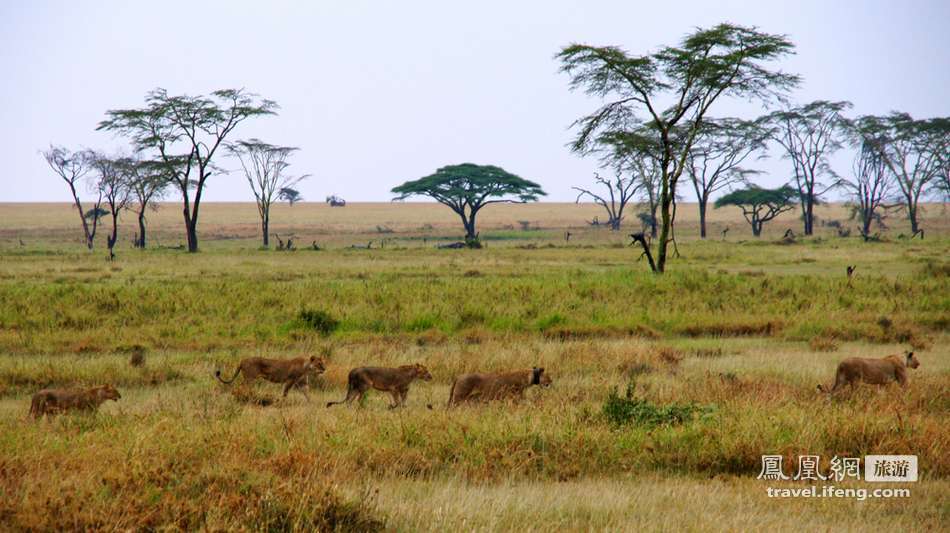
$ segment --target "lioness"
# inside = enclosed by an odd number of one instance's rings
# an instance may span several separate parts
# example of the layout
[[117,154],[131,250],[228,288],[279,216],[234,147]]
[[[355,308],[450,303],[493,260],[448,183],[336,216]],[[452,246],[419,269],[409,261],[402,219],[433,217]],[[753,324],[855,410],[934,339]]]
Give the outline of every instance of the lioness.
[[549,387],[552,383],[550,376],[544,373],[544,368],[535,368],[502,373],[478,373],[466,374],[456,377],[451,388],[448,407],[467,401],[487,401],[510,398],[515,399],[522,399],[527,388],[533,385],[539,385],[543,387]]
[[428,382],[433,378],[426,367],[420,364],[412,365],[404,365],[397,368],[373,367],[361,367],[352,369],[348,376],[348,387],[347,394],[344,400],[326,403],[328,408],[335,404],[350,403],[359,396],[360,402],[371,388],[382,391],[389,391],[393,398],[390,410],[404,404],[411,382],[417,378]]
[[101,404],[108,400],[116,401],[122,397],[113,385],[109,384],[86,389],[45,389],[33,394],[30,411],[30,415],[35,418],[50,414],[54,414],[70,410],[93,411],[98,409]]
[[[243,373],[245,381],[250,382],[260,377],[274,383],[281,383],[285,384],[282,396],[286,397],[291,389],[308,382],[310,374],[319,374],[325,372],[325,365],[323,359],[312,356],[308,359],[301,357],[290,359],[271,359],[259,357],[252,357],[241,360],[235,373],[229,381],[222,378],[220,369],[215,371],[215,375],[220,382],[230,384],[237,378],[238,374]],[[309,395],[304,387],[301,390],[309,402]]]
[[863,381],[868,384],[885,385],[891,381],[895,381],[905,388],[907,384],[907,367],[917,369],[920,363],[913,352],[906,352],[903,358],[897,355],[890,355],[880,359],[868,358],[849,358],[842,361],[837,368],[835,383],[831,389],[827,391],[820,383],[817,388],[821,392],[833,393],[848,383],[853,391],[856,382]]

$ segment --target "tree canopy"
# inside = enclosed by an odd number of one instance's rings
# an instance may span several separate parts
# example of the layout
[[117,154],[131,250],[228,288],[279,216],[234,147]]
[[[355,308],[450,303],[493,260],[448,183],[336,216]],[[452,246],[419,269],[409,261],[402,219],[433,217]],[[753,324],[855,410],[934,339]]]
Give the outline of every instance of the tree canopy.
[[795,188],[785,185],[776,189],[769,189],[753,186],[733,191],[717,199],[714,204],[717,209],[726,206],[736,206],[741,209],[746,220],[750,223],[754,235],[759,236],[764,223],[773,219],[782,213],[794,208],[792,202],[798,194]]
[[412,196],[427,196],[447,206],[461,217],[466,233],[465,237],[467,241],[477,240],[476,223],[476,215],[484,206],[494,203],[523,203],[533,201],[546,194],[537,183],[524,179],[496,166],[464,163],[439,168],[434,174],[405,183],[392,189],[393,194],[399,195],[394,200],[402,200]]
[[198,251],[197,226],[201,199],[207,179],[217,170],[213,163],[215,155],[225,142],[226,137],[241,123],[249,118],[276,114],[277,104],[241,89],[227,89],[215,91],[206,96],[169,95],[165,89],[157,88],[146,95],[144,108],[108,110],[106,114],[108,118],[100,123],[97,129],[117,132],[128,137],[137,150],[162,163],[166,173],[182,194],[184,220],[189,252]]
[[766,101],[781,97],[800,81],[797,76],[768,68],[767,63],[792,53],[794,46],[785,36],[762,33],[753,28],[727,24],[720,24],[711,28],[698,30],[684,38],[678,46],[666,46],[650,54],[634,56],[615,46],[598,47],[582,44],[570,44],[556,56],[561,62],[561,70],[571,76],[570,87],[609,101],[594,112],[575,121],[578,133],[571,146],[574,151],[584,154],[596,147],[599,138],[612,132],[622,133],[627,147],[634,152],[653,152],[658,156],[661,180],[659,205],[661,217],[658,259],[653,268],[657,272],[664,272],[667,256],[667,247],[672,238],[676,186],[706,116],[715,101],[724,96]]
[[853,106],[850,102],[817,100],[807,104],[776,111],[762,118],[760,122],[770,129],[770,137],[781,145],[785,151],[784,157],[793,162],[793,181],[797,188],[805,235],[813,234],[814,208],[824,194],[841,185],[841,180],[829,164],[828,157],[843,146],[847,129],[847,121],[842,113]]

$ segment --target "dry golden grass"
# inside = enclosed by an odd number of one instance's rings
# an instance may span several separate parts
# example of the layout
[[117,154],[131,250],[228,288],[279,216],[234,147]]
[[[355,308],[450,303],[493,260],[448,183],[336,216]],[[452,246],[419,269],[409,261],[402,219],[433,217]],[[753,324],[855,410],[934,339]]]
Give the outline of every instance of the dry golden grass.
[[[301,247],[316,241],[322,245],[347,246],[385,239],[395,240],[446,237],[461,238],[461,221],[448,208],[434,203],[351,203],[342,208],[332,208],[323,202],[304,202],[292,206],[282,203],[273,205],[270,231],[284,237],[293,236]],[[641,228],[631,204],[623,231],[618,233],[590,227],[587,223],[595,217],[605,220],[602,208],[594,204],[540,202],[529,204],[499,204],[486,207],[479,215],[479,227],[485,238],[502,231],[519,240],[563,242],[565,230],[572,231],[572,242],[583,244],[626,243],[626,234]],[[45,242],[82,244],[82,234],[74,206],[65,203],[31,204],[0,203],[0,243],[16,244],[19,237],[32,246]],[[204,203],[200,212],[199,236],[205,245],[239,242],[252,245],[260,240],[259,218],[254,203]],[[149,230],[158,245],[175,246],[183,242],[183,227],[180,203],[162,202],[158,210],[149,214]],[[710,209],[708,217],[708,238],[720,241],[722,229],[729,228],[728,241],[755,240],[737,208]],[[945,204],[922,204],[922,225],[930,235],[950,233],[950,217]],[[678,205],[676,237],[683,242],[698,238],[698,214],[695,204],[685,202]],[[793,210],[782,215],[764,227],[763,239],[777,239],[789,228],[800,234],[799,213]],[[815,209],[819,221],[839,220],[846,227],[856,227],[856,223],[849,220],[849,210],[841,204],[826,204]],[[120,242],[129,246],[137,227],[133,216],[126,215],[121,219]],[[882,233],[893,238],[902,233],[909,234],[909,224],[897,214],[888,219],[889,230]],[[818,223],[816,229],[818,236],[837,237],[837,230]],[[522,231],[520,221],[527,221],[532,231]],[[106,231],[104,227],[99,235],[104,248]],[[380,233],[378,228],[390,229],[394,233]]]
[[[662,279],[649,275],[621,234],[583,228],[566,244],[561,233],[599,213],[591,205],[494,206],[486,212],[487,250],[434,250],[430,238],[457,235],[456,223],[443,207],[356,203],[343,209],[307,204],[277,210],[274,230],[330,244],[328,251],[285,253],[257,250],[254,210],[248,205],[207,204],[202,254],[121,249],[114,264],[75,243],[74,212],[53,205],[35,222],[36,206],[0,205],[0,530],[182,529],[235,530],[789,530],[943,529],[948,517],[950,377],[950,278],[947,274],[950,240],[936,228],[923,242],[896,239],[877,244],[833,237],[830,229],[793,247],[773,244],[785,225],[779,224],[759,243],[730,231],[728,242],[682,238],[681,255]],[[781,454],[788,466],[800,454],[852,457],[874,453],[910,453],[920,457],[921,479],[908,499],[769,499],[765,488],[802,484],[756,480],[763,454]],[[310,403],[296,391],[284,400],[275,384],[221,386],[212,375],[248,356],[291,357],[312,353],[329,359],[328,370],[312,386]],[[526,402],[444,409],[452,378],[459,373],[544,366],[555,380],[551,389],[530,389]],[[817,383],[830,384],[839,359],[895,353],[917,344],[922,367],[910,373],[909,389],[865,387],[833,398],[815,392]],[[436,379],[411,386],[406,409],[389,411],[383,394],[372,394],[363,407],[322,407],[343,396],[350,367],[425,363]],[[124,397],[93,415],[69,415],[36,422],[28,419],[29,397],[39,387],[115,382]],[[602,411],[611,392],[632,384],[635,397],[651,406],[696,405],[701,413],[682,423],[614,425]],[[163,207],[152,220],[161,244],[177,244],[177,210]],[[322,335],[299,318],[303,309],[325,311],[341,322],[334,332]],[[391,239],[384,250],[348,250],[343,247],[383,236]],[[938,205],[928,211],[927,228],[950,227]],[[850,288],[843,273],[847,264],[860,265]],[[532,219],[542,230],[503,229]],[[841,206],[829,206],[826,216],[844,218]],[[694,221],[684,212],[681,237]],[[396,233],[377,234],[376,224]]]

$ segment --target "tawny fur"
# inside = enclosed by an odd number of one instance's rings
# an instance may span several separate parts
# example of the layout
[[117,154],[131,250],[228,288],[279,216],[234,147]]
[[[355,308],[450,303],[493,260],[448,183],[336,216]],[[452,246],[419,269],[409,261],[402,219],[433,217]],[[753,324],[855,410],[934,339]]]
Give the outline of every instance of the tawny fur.
[[[252,357],[241,360],[234,374],[230,380],[222,379],[220,370],[215,370],[215,375],[220,382],[230,384],[237,378],[238,374],[243,374],[245,382],[251,382],[261,377],[271,382],[284,384],[283,394],[285,398],[291,389],[307,384],[310,376],[320,374],[325,371],[325,364],[323,360],[315,356],[307,358],[301,357],[290,359],[271,359],[259,357]],[[309,396],[305,388],[300,389],[309,401]]]
[[426,367],[420,364],[404,365],[397,368],[377,367],[361,367],[351,370],[348,376],[348,384],[347,395],[343,400],[327,403],[327,407],[342,403],[350,403],[357,398],[361,401],[370,389],[388,392],[392,395],[393,402],[390,406],[391,409],[404,405],[411,382],[417,379],[429,381],[433,378]]
[[55,414],[71,410],[82,411],[96,411],[102,403],[108,400],[118,401],[121,396],[114,386],[109,384],[86,389],[44,389],[34,394],[31,403],[30,414],[34,419],[42,416]]
[[862,382],[875,385],[885,385],[891,382],[897,382],[903,387],[907,386],[907,367],[916,369],[920,364],[913,352],[907,352],[905,356],[891,355],[881,358],[848,358],[838,364],[834,386],[829,390],[818,384],[818,390],[822,392],[834,393],[839,389],[849,384],[853,391],[856,384]]
[[[536,368],[500,373],[475,373],[460,375],[454,380],[450,393],[448,407],[464,402],[486,401],[509,399],[522,399],[527,388],[535,384],[545,387],[551,386],[552,380],[545,372],[543,368]],[[538,379],[534,378],[536,372]]]

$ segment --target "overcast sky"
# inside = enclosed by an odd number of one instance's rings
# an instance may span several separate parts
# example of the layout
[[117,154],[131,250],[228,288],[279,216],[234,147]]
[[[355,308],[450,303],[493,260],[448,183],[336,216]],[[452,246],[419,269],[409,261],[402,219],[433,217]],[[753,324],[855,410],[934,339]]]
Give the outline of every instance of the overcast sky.
[[[855,104],[854,115],[904,110],[917,117],[950,116],[950,1],[672,1],[561,1],[397,2],[341,0],[316,2],[238,1],[216,2],[42,1],[0,2],[0,152],[4,167],[0,177],[0,201],[69,201],[69,192],[37,152],[51,143],[114,150],[124,146],[121,138],[93,130],[107,109],[142,105],[145,92],[160,86],[175,94],[201,94],[220,88],[243,87],[281,104],[280,114],[240,126],[234,138],[259,137],[269,142],[301,147],[291,169],[314,176],[299,187],[308,201],[336,193],[351,201],[389,200],[392,186],[429,174],[440,166],[464,162],[494,164],[542,184],[552,200],[573,201],[570,185],[588,182],[598,165],[568,152],[569,123],[596,108],[597,102],[571,92],[553,57],[565,44],[619,45],[636,54],[674,43],[692,29],[727,21],[787,35],[797,44],[797,54],[782,62],[782,69],[802,75],[805,83],[794,95],[797,101],[848,99]],[[252,200],[243,176],[213,176],[206,200]],[[789,165],[774,148],[771,159],[758,166],[769,173],[766,184],[777,185],[789,178]],[[746,113],[748,109],[726,101],[712,110],[715,115]],[[843,154],[834,161],[838,173],[850,172],[850,158]]]

